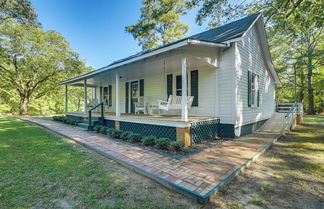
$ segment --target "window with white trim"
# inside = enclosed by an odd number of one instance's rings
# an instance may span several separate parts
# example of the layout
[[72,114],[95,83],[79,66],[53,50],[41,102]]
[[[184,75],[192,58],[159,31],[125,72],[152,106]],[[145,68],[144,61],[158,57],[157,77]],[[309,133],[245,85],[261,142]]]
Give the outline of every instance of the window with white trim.
[[249,77],[248,88],[248,106],[251,107],[258,107],[259,105],[259,77],[258,75],[254,73],[249,71],[248,75]]

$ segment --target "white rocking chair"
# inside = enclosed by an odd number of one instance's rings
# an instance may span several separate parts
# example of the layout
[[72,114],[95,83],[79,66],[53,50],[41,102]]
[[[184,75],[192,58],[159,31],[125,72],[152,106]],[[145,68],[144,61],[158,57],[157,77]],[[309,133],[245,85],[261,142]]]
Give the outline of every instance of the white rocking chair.
[[144,113],[146,112],[145,101],[144,103],[144,98],[145,97],[141,96],[138,98],[138,102],[133,103],[135,104],[135,114]]
[[[181,103],[182,99],[182,96],[176,96],[170,95],[167,101],[158,100],[158,108],[164,110],[168,111],[169,110],[181,109],[182,107]],[[187,96],[187,101],[188,109],[191,109],[192,104],[194,97],[195,96]]]

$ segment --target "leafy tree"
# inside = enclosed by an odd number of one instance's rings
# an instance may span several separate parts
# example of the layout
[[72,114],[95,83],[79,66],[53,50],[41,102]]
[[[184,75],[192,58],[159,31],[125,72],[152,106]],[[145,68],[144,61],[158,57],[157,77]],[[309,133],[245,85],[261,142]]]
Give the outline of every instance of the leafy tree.
[[264,0],[260,1],[256,0],[251,2],[246,1],[212,0],[192,0],[193,5],[200,7],[196,19],[197,24],[202,24],[208,22],[209,27],[215,27],[216,25],[226,23],[240,16],[244,16],[253,13],[262,11],[265,17],[266,26],[270,43],[270,47],[274,63],[281,79],[281,84],[277,88],[277,99],[280,101],[289,101],[293,100],[294,91],[293,90],[294,79],[292,79],[293,73],[296,70],[299,101],[307,102],[307,112],[310,114],[315,114],[316,105],[318,111],[323,110],[323,90],[322,86],[323,80],[323,43],[323,27],[324,17],[322,14],[324,7],[323,1],[307,0]]
[[26,25],[13,20],[7,20],[5,23],[0,25],[0,71],[1,75],[0,80],[0,87],[1,97],[13,106],[18,103],[20,114],[27,114],[30,102],[45,97],[51,97],[51,93],[57,93],[58,89],[57,82],[85,71],[84,63],[80,60],[77,54],[71,50],[68,43],[61,34],[52,30],[46,31],[42,30],[39,25]]
[[152,49],[162,45],[170,43],[183,37],[188,30],[188,26],[184,24],[179,20],[180,16],[186,14],[186,10],[191,6],[184,0],[143,0],[142,2],[144,6],[141,9],[141,16],[139,20],[133,25],[126,27],[126,31],[132,34],[135,39],[139,41],[139,45],[141,46],[143,50]]
[[30,2],[29,0],[0,0],[0,23],[3,22],[8,19],[14,19],[20,22],[25,23],[36,23],[37,17],[33,6]]

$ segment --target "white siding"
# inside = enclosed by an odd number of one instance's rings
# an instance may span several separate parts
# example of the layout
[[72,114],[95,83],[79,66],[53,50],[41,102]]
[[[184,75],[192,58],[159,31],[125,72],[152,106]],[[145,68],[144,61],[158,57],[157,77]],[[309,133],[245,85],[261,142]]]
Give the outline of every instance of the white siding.
[[218,97],[217,102],[219,107],[217,111],[220,118],[220,122],[226,124],[235,124],[235,113],[234,109],[235,101],[234,102],[235,94],[235,61],[234,46],[229,47],[231,48],[220,49],[220,63],[218,71],[218,76],[217,78],[218,84],[215,91],[218,91]]
[[[264,62],[263,56],[260,47],[260,43],[257,34],[255,25],[244,37],[241,41],[237,42],[235,46],[236,66],[236,90],[235,88],[236,96],[235,109],[236,113],[236,117],[235,122],[236,126],[239,126],[251,123],[270,118],[273,114],[275,109],[275,90],[274,83],[266,66]],[[260,103],[259,107],[248,107],[248,71],[255,73],[259,76]]]

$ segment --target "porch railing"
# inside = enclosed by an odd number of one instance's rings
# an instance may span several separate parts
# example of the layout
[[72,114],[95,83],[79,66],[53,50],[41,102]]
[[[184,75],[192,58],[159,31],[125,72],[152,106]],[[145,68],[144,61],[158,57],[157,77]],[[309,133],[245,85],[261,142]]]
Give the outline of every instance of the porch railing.
[[100,103],[96,105],[90,109],[88,111],[88,120],[89,126],[92,126],[92,111],[99,107],[100,105],[100,116],[101,124],[103,124],[104,120],[104,106],[103,102],[101,103]]

